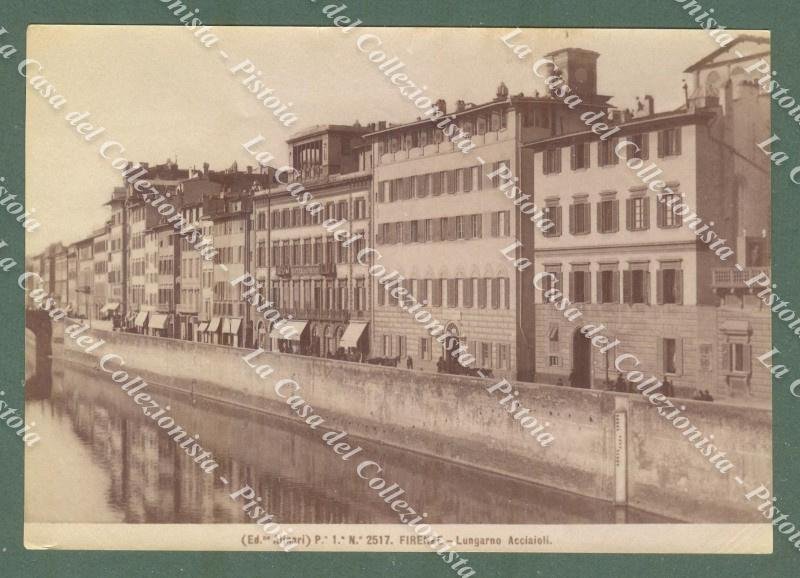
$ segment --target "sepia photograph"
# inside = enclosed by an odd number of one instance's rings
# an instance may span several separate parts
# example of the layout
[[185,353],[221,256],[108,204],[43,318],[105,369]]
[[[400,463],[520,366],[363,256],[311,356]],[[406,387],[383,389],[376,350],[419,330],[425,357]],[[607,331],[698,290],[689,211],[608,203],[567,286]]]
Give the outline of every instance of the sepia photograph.
[[772,280],[771,110],[794,117],[800,110],[772,69],[769,31],[718,29],[688,8],[685,29],[371,27],[344,4],[309,4],[325,27],[206,25],[203,12],[185,3],[159,2],[174,26],[31,25],[24,54],[11,59],[25,91],[25,189],[3,188],[0,205],[26,233],[25,264],[4,273],[25,299],[25,418],[0,416],[24,444],[24,541],[27,549],[420,552],[436,555],[450,575],[480,575],[471,556],[477,552],[772,554],[774,539],[800,549],[800,532],[773,498],[773,368],[781,355],[772,342],[772,314],[793,332],[800,319]]

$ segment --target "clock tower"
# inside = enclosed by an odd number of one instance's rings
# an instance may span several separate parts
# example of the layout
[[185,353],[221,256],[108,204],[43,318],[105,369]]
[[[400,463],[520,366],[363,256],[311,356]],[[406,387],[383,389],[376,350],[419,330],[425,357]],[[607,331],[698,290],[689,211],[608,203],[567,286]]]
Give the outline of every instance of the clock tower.
[[593,51],[577,48],[565,48],[547,54],[546,57],[553,61],[557,68],[560,75],[575,94],[590,103],[597,94],[597,60],[599,53]]

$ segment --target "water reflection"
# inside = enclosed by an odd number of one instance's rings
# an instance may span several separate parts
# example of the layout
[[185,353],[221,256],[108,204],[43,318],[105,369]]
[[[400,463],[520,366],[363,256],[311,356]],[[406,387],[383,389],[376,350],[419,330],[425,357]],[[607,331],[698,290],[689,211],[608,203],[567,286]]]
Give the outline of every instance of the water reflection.
[[[91,370],[55,363],[50,398],[27,402],[28,419],[39,423],[43,442],[28,450],[26,461],[26,520],[31,521],[158,523],[226,523],[251,521],[227,494],[247,483],[266,501],[265,507],[283,523],[397,523],[398,517],[355,473],[355,465],[367,458],[384,465],[383,478],[406,489],[406,500],[420,511],[428,512],[431,523],[504,523],[515,524],[576,523],[661,522],[665,519],[630,511],[620,513],[612,505],[489,474],[409,452],[360,440],[364,451],[345,463],[308,427],[260,413],[211,402],[151,386],[150,391],[162,406],[170,404],[172,417],[188,431],[198,433],[204,446],[215,455],[221,467],[207,475],[105,375]],[[219,479],[219,475],[231,481],[227,487]]]

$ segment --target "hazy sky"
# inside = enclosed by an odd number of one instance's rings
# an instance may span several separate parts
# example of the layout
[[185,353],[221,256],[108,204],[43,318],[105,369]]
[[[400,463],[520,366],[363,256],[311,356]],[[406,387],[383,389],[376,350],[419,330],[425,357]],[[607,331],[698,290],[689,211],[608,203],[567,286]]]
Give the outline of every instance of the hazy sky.
[[[113,187],[121,184],[121,177],[98,152],[99,145],[111,138],[124,144],[128,160],[158,163],[177,158],[181,167],[201,166],[206,161],[219,171],[237,161],[240,167],[258,164],[240,146],[261,133],[268,140],[260,146],[276,155],[276,166],[287,161],[286,137],[315,124],[414,120],[420,113],[356,46],[357,36],[369,32],[378,34],[384,42],[382,49],[406,62],[405,72],[433,98],[445,98],[451,109],[458,98],[479,104],[493,99],[497,85],[504,80],[512,94],[544,91],[540,80],[531,73],[531,63],[553,49],[571,46],[598,51],[598,90],[619,107],[633,107],[636,95],[653,94],[657,112],[681,105],[683,69],[719,47],[704,31],[524,29],[514,41],[528,43],[534,53],[521,61],[499,39],[511,30],[451,28],[419,29],[402,28],[356,29],[347,36],[334,28],[303,28],[213,27],[220,43],[208,49],[185,27],[43,26],[29,28],[28,57],[41,61],[44,75],[68,101],[58,113],[29,86],[27,93],[26,175],[28,207],[35,207],[42,227],[27,236],[28,252],[39,252],[52,241],[75,242],[103,224],[108,215],[105,203]],[[291,128],[282,127],[241,83],[242,75],[234,77],[229,68],[248,58],[263,72],[262,79],[284,103],[290,102],[299,119]],[[91,112],[87,120],[107,129],[91,143],[85,142],[63,117],[72,112]],[[219,53],[222,49],[230,56],[226,61]]]

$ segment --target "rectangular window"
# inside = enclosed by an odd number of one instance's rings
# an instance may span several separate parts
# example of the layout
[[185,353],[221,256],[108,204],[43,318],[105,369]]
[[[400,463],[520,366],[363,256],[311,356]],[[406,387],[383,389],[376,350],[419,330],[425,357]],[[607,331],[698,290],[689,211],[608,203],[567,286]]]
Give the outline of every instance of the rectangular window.
[[645,265],[640,266],[632,266],[632,270],[624,271],[623,276],[623,302],[633,304],[639,303],[644,304],[648,304],[650,299],[650,288],[649,273]]
[[599,233],[613,233],[618,231],[618,200],[609,199],[598,202],[597,223],[597,228]]
[[421,360],[431,360],[432,358],[431,342],[430,338],[422,337],[420,340],[420,346],[419,355]]
[[561,235],[562,231],[562,210],[560,206],[556,205],[546,206],[543,212],[543,218],[553,223],[554,224],[542,232],[545,237],[556,237]]
[[590,165],[590,143],[586,142],[587,143],[579,143],[571,146],[571,170],[589,169]]
[[444,179],[444,172],[436,172],[431,175],[432,182],[431,183],[431,192],[433,196],[438,196],[442,194],[444,185],[443,183]]
[[585,202],[576,202],[570,206],[570,234],[577,235],[587,234],[591,232],[590,220],[591,208],[590,203],[583,201]]
[[635,159],[647,160],[649,157],[649,133],[640,133],[642,134],[632,135],[627,139],[631,144],[625,146],[627,153],[627,159]]
[[442,307],[443,301],[443,279],[432,279],[432,307]]
[[681,154],[681,128],[679,127],[659,131],[658,136],[658,156],[663,157],[679,155]]
[[662,265],[662,267],[657,273],[657,304],[682,304],[682,271],[679,265]]
[[662,228],[675,228],[683,226],[682,215],[676,214],[671,207],[678,203],[681,196],[680,194],[664,194],[658,197],[657,220],[657,225]]
[[426,175],[418,175],[416,178],[416,196],[420,198],[426,197],[428,195],[429,183],[429,175],[425,174]]
[[457,192],[458,188],[458,176],[460,171],[457,169],[447,171],[447,191],[449,194],[453,194]]
[[463,192],[468,192],[472,191],[473,186],[472,182],[473,168],[470,167],[462,169],[462,186]]
[[499,369],[509,369],[509,346],[506,344],[497,344],[497,363],[496,367]]
[[478,290],[478,307],[484,310],[487,306],[487,278],[477,278]]
[[581,269],[570,272],[570,300],[574,303],[586,303],[590,302],[589,293],[590,295],[590,274],[588,269]]
[[447,279],[447,307],[454,308],[458,307],[458,288],[459,280],[455,279]]
[[661,373],[667,375],[681,375],[683,372],[683,350],[683,344],[681,339],[673,338],[661,338],[657,343],[658,366]]
[[649,198],[645,197],[635,197],[627,199],[626,206],[626,219],[627,229],[631,231],[641,231],[649,229]]
[[499,309],[501,305],[501,301],[500,278],[491,278],[491,305],[493,309]]
[[619,162],[615,150],[617,143],[617,138],[613,138],[605,141],[599,141],[597,146],[598,154],[598,165],[602,167],[615,165]]
[[597,274],[597,294],[599,303],[619,303],[619,272],[609,267],[601,269]]
[[561,172],[561,164],[562,148],[555,148],[553,149],[548,149],[543,152],[543,174],[556,174]]
[[468,278],[463,280],[463,307],[468,308],[473,307],[474,278]]
[[417,283],[417,292],[416,297],[419,302],[427,304],[428,296],[428,279],[420,279]]

